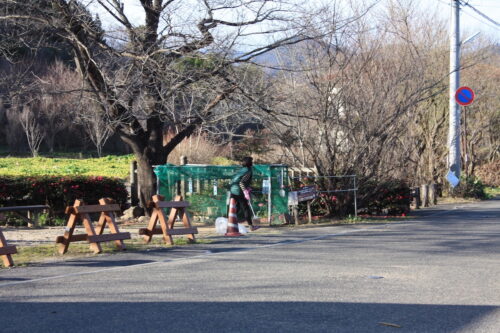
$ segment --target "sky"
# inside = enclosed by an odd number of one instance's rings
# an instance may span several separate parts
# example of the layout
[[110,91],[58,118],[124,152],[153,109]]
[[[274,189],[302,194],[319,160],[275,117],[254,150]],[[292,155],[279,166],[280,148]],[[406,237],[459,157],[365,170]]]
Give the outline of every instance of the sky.
[[[495,24],[482,17],[472,9],[466,6],[462,6],[460,18],[462,40],[468,37],[467,36],[475,34],[477,32],[481,32],[481,34],[492,38],[498,42],[500,42],[500,26],[495,26]],[[496,22],[500,24],[500,0],[462,0],[465,2],[470,4]],[[437,4],[439,10],[445,18],[450,18],[450,0],[425,0],[429,3],[437,3]]]
[[[488,37],[500,44],[500,26],[488,21],[486,18],[482,17],[472,9],[466,6],[462,6],[460,19],[461,27],[461,35],[463,39],[478,32],[483,36]],[[500,0],[461,0],[470,4],[496,22],[500,24]],[[421,3],[425,8],[436,9],[444,19],[449,19],[451,14],[450,5],[450,0],[414,0]],[[144,21],[143,11],[138,0],[122,0],[125,6],[126,11],[130,18],[139,24]],[[100,11],[99,13],[104,25],[111,20],[108,15]],[[329,0],[309,0],[309,3],[317,3]],[[364,4],[375,0],[357,0]],[[386,0],[381,0],[379,5],[383,5]],[[89,3],[96,2],[91,0],[83,1]],[[347,0],[337,0],[341,2],[347,2]],[[184,0],[179,3],[187,2]]]

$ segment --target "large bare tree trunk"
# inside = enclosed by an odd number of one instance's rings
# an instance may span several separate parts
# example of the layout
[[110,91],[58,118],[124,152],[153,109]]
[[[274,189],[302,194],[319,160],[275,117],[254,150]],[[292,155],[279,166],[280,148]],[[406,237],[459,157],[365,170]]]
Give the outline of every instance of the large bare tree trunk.
[[147,207],[147,202],[150,201],[153,195],[156,194],[156,177],[153,171],[153,167],[147,159],[142,156],[135,156],[138,162],[137,175],[138,182],[139,200],[140,204],[143,208]]
[[[228,1],[226,5],[219,1],[196,1],[188,4],[182,1],[160,0],[138,0],[137,8],[142,7],[145,22],[137,23],[127,16],[128,3],[121,1],[94,1],[101,10],[110,14],[120,33],[106,34],[99,21],[91,11],[88,1],[76,0],[25,1],[13,0],[8,3],[12,8],[12,13],[0,14],[0,19],[21,24],[35,24],[43,28],[49,28],[72,47],[77,71],[86,83],[84,89],[92,94],[108,124],[131,149],[138,162],[138,179],[141,190],[140,201],[143,207],[155,192],[156,183],[152,169],[154,165],[165,163],[168,154],[185,138],[189,136],[200,126],[209,126],[217,130],[221,120],[234,116],[234,107],[231,111],[212,110],[228,94],[245,96],[231,101],[239,108],[243,102],[257,104],[268,113],[273,113],[259,98],[250,97],[259,93],[255,86],[245,82],[250,75],[241,73],[246,70],[242,64],[251,62],[254,58],[284,45],[291,45],[313,38],[313,33],[303,24],[314,16],[299,5],[284,0]],[[249,37],[244,27],[258,27],[252,37],[265,36],[271,41],[243,51],[234,49]],[[179,133],[163,147],[162,143],[162,128],[164,124],[178,128]],[[182,100],[182,94],[195,96],[192,108],[188,108]]]
[[139,201],[141,206],[145,208],[147,203],[156,192],[156,177],[152,169],[156,165],[164,164],[168,155],[167,151],[163,145],[163,123],[156,119],[150,118],[147,123],[148,131],[140,131],[135,135],[128,134],[126,130],[120,129],[118,133],[123,141],[128,144],[132,151],[137,162],[137,175],[139,190]]

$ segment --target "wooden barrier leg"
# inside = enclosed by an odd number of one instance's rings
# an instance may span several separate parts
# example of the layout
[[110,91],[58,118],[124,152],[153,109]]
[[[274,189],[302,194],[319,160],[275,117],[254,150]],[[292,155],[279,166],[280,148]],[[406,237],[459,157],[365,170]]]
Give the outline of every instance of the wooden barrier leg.
[[173,229],[174,227],[175,221],[178,214],[178,208],[171,208],[171,209],[168,220],[168,227],[169,229]]
[[68,220],[68,222],[64,232],[63,238],[63,242],[58,244],[58,252],[61,254],[65,254],[68,250],[70,242],[70,240],[73,234],[76,224],[77,215],[75,214],[71,214]]
[[[187,228],[191,228],[191,225],[188,214],[186,213],[184,209],[181,209],[179,213],[179,217],[182,219],[184,227]],[[196,242],[195,235],[193,234],[188,234],[188,242],[193,243],[195,243]]]
[[[71,213],[63,236],[63,240],[58,246],[58,252],[61,254],[65,254],[68,250],[74,230],[76,226],[77,216],[77,214],[73,213]],[[74,207],[80,206],[83,202],[80,200],[75,200]]]
[[160,223],[163,233],[163,238],[165,242],[171,245],[173,245],[174,244],[172,236],[168,233],[168,230],[172,228],[175,221],[175,214],[176,208],[172,208],[170,214],[168,221],[162,208],[157,208],[160,221]]
[[[175,222],[177,215],[178,217],[179,212],[183,211],[182,209],[173,207],[175,208],[171,208],[170,215],[169,213],[168,226],[171,229],[175,228],[174,227]],[[182,201],[183,199],[183,197],[178,195],[178,196],[175,197],[174,201]],[[179,217],[180,218],[181,218],[180,214]]]
[[[86,212],[85,214],[81,214],[84,226],[88,236],[95,236],[96,234],[89,215]],[[101,253],[102,249],[99,242],[92,242],[94,243],[90,243],[90,249],[96,253]]]
[[[119,232],[118,226],[116,224],[113,213],[104,213],[107,221],[108,221],[108,225],[111,234],[118,234]],[[114,241],[117,248],[121,250],[125,250],[125,245],[123,240],[119,239]]]
[[158,219],[158,214],[157,209],[154,209],[149,222],[147,229],[148,230],[151,232],[149,235],[145,235],[143,238],[145,242],[145,243],[149,243],[151,240],[153,236],[153,230],[155,229]]
[[[5,254],[0,256],[2,257],[4,266],[9,267],[13,266],[14,264],[11,254]],[[7,242],[4,236],[2,231],[0,229],[0,248],[7,247]]]
[[[110,232],[110,233],[115,234],[119,233],[119,229],[116,223],[115,217],[114,213],[110,212],[106,213],[104,211],[101,215],[101,219],[104,219],[101,230],[98,230],[100,235],[101,234],[102,234],[104,227],[107,221]],[[125,249],[125,246],[123,240],[114,240],[115,244],[118,249],[123,250]],[[108,198],[104,198],[99,200],[100,205],[114,204],[114,201]]]
[[97,222],[96,233],[98,235],[102,235],[104,231],[104,229],[106,225],[107,220],[105,215],[104,212],[101,212],[101,214],[98,223]]

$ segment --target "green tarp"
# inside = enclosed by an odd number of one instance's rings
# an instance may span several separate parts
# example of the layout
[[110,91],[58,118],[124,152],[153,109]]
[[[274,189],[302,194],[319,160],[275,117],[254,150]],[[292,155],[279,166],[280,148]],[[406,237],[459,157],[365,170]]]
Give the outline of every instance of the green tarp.
[[[154,171],[157,176],[159,185],[159,193],[164,196],[166,200],[174,200],[176,193],[181,193],[190,204],[189,211],[192,215],[205,222],[213,222],[216,217],[227,215],[227,202],[230,180],[241,167],[235,166],[189,165],[182,166],[167,164],[155,167]],[[288,212],[288,192],[289,186],[287,165],[253,165],[252,196],[252,206],[257,216],[263,218],[267,218],[270,207],[272,223],[279,223],[279,216]]]

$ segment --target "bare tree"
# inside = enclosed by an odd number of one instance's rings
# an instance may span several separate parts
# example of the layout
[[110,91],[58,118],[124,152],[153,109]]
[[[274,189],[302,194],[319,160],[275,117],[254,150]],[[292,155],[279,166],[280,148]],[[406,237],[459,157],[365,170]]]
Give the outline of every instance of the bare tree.
[[[294,160],[303,165],[316,168],[320,175],[357,174],[361,181],[391,177],[408,178],[413,175],[409,159],[415,148],[404,140],[419,117],[419,104],[440,93],[443,88],[441,82],[448,72],[433,72],[426,69],[436,57],[435,37],[442,35],[440,27],[431,32],[411,7],[395,2],[383,11],[355,21],[340,17],[335,8],[322,11],[331,18],[325,21],[335,22],[335,28],[321,39],[301,44],[301,48],[289,48],[282,57],[300,70],[287,72],[278,77],[278,83],[275,94],[281,98],[274,98],[275,107],[295,114],[287,117],[280,117],[279,121],[272,119],[266,123],[275,133]],[[334,189],[339,185],[337,180],[328,178],[323,185],[326,189]]]
[[[462,112],[462,131],[463,147],[462,156],[464,163],[465,174],[469,176],[474,175],[476,166],[486,163],[500,160],[500,109],[498,106],[500,102],[500,58],[498,51],[498,46],[487,40],[479,43],[476,48],[465,53],[465,56],[474,59],[475,63],[463,71],[462,80],[464,84],[472,87],[477,95],[473,104],[464,108]],[[483,59],[478,63],[477,58]]]
[[70,133],[75,117],[75,113],[81,100],[83,82],[77,73],[69,68],[62,61],[57,61],[47,67],[45,74],[36,78],[34,82],[40,101],[39,107],[44,119],[45,142],[49,149],[49,152],[54,152],[54,147],[59,134],[62,130],[69,130]]
[[25,134],[20,122],[20,114],[17,109],[14,110],[11,108],[5,110],[5,124],[4,128],[5,132],[6,142],[10,151],[15,152],[19,152],[26,148]]
[[[136,9],[143,12],[144,21],[139,24],[126,15],[124,2],[115,0],[78,1],[51,0],[43,2],[49,7],[41,6],[39,1],[12,1],[12,10],[1,16],[0,20],[8,20],[23,24],[35,24],[56,29],[59,36],[71,45],[78,69],[99,102],[102,110],[122,140],[129,145],[138,162],[138,177],[141,188],[141,203],[145,204],[154,192],[155,182],[152,165],[165,163],[169,153],[185,138],[191,135],[201,125],[212,119],[216,107],[230,95],[239,89],[239,83],[233,75],[234,65],[250,61],[257,56],[283,45],[294,44],[311,37],[299,22],[298,18],[305,16],[305,11],[289,2],[280,0],[201,0],[189,2],[173,0],[140,0]],[[187,115],[180,106],[173,114],[166,107],[165,102],[195,84],[204,87],[206,92],[195,113]],[[93,4],[106,12],[114,21],[113,30],[106,33],[100,26],[100,22],[85,8],[85,4]],[[165,124],[180,128],[175,137],[163,146],[163,129]],[[269,43],[258,36],[271,36]]]
[[29,148],[33,157],[37,157],[38,155],[40,146],[43,140],[45,135],[39,110],[35,107],[31,105],[25,105],[23,108],[19,119],[26,136]]
[[10,63],[4,59],[0,59],[0,95],[3,102],[4,111],[6,116],[4,126],[6,141],[11,151],[23,151],[26,147],[26,142],[23,138],[25,132],[20,123],[21,113],[26,102],[34,98],[35,95],[33,82],[30,78],[34,72],[39,72],[40,67],[40,63],[32,59],[21,59],[14,63]]
[[79,104],[75,106],[78,110],[75,118],[77,122],[82,125],[86,133],[96,148],[98,156],[101,157],[103,148],[108,139],[112,136],[113,132],[112,128],[106,120],[105,115],[99,105],[88,96],[85,97],[86,93],[82,98]]

